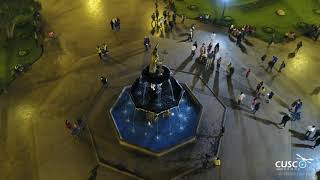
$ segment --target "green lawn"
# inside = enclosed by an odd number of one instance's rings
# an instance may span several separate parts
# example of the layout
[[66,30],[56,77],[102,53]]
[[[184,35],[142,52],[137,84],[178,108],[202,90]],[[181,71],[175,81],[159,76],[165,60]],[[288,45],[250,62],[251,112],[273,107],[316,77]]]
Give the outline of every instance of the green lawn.
[[[36,46],[35,42],[32,36],[32,30],[27,24],[27,28],[26,26],[22,27],[17,27],[16,33],[16,37],[12,40],[8,41],[5,41],[4,34],[0,34],[0,88],[7,86],[9,82],[13,79],[12,73],[12,69],[13,69],[15,65],[20,64],[32,63],[36,60],[41,56],[41,48]],[[19,50],[25,50],[29,52],[26,56],[20,57],[18,54]]]
[[[278,41],[282,35],[286,32],[292,30],[296,31],[295,26],[297,22],[304,22],[312,24],[319,24],[320,20],[320,16],[313,13],[312,9],[319,9],[320,5],[319,0],[256,0],[256,5],[254,4],[255,0],[228,0],[227,7],[225,12],[225,16],[231,16],[235,20],[235,24],[240,25],[249,24],[254,26],[258,29],[256,35],[260,38],[264,40],[268,40],[271,35],[266,33],[262,31],[262,27],[266,26],[274,28],[277,32]],[[195,18],[202,12],[210,13],[214,18],[220,18],[222,9],[222,5],[221,1],[217,0],[199,0],[195,1],[191,0],[185,0],[181,1],[176,1],[176,6],[178,14],[184,14],[191,18]],[[282,9],[286,12],[286,16],[281,17],[276,15],[275,12],[278,9]],[[187,8],[189,4],[195,4],[199,7],[197,11],[192,11]]]

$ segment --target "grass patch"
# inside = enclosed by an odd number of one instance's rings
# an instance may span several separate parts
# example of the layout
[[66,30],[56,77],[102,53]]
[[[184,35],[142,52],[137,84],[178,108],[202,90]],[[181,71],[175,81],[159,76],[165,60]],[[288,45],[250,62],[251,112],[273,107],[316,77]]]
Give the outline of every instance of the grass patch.
[[[9,82],[13,80],[13,76],[12,71],[17,64],[23,64],[32,63],[36,60],[41,56],[41,47],[37,46],[33,37],[33,30],[31,25],[27,24],[28,25],[18,26],[15,33],[15,38],[11,40],[7,41],[5,40],[5,36],[2,32],[0,35],[0,88],[7,86]],[[19,56],[19,51],[22,50],[29,52],[24,56]]]
[[[261,39],[266,41],[270,39],[270,34],[264,32],[263,27],[267,26],[275,29],[276,41],[281,41],[285,33],[289,31],[297,31],[296,26],[297,22],[305,22],[309,24],[319,24],[320,20],[320,16],[316,15],[312,10],[320,8],[319,1],[320,0],[255,0],[257,1],[250,0],[233,0],[232,4],[228,4],[224,15],[233,17],[235,24],[241,26],[245,24],[249,24],[255,26],[257,29],[256,36]],[[178,14],[184,14],[190,18],[196,18],[201,13],[209,13],[212,17],[217,19],[221,18],[222,6],[223,8],[222,1],[202,0],[192,1],[194,0],[186,0],[182,1],[176,1],[176,7]],[[186,8],[186,4],[196,4],[198,7],[198,11],[191,11]],[[279,17],[275,12],[275,11],[279,9],[283,9],[287,15]]]

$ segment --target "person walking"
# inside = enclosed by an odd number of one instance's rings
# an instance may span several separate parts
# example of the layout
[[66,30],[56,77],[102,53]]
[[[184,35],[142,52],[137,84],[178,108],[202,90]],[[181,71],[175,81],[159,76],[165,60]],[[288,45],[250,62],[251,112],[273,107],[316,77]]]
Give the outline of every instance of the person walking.
[[299,51],[299,50],[302,46],[302,41],[299,41],[297,44],[295,51],[294,50],[295,53]]
[[284,61],[282,61],[282,63],[280,65],[278,72],[280,73],[281,72],[283,68],[285,68],[286,65]]
[[267,97],[266,102],[269,103],[271,99],[272,99],[274,95],[273,91],[272,91],[268,93],[266,99]]
[[67,120],[65,120],[65,127],[70,130],[72,130],[72,124]]
[[315,125],[311,125],[313,126],[309,126],[308,125],[307,130],[304,136],[305,136],[305,139],[308,140],[310,136],[314,131],[315,133],[316,127],[315,129]]
[[320,145],[320,138],[318,138],[315,143],[311,148],[313,149],[318,146]]
[[284,126],[280,127],[281,129],[285,127],[286,124],[291,118],[286,112],[282,118],[282,121],[278,124],[279,126],[282,125]]
[[254,106],[253,110],[252,111],[253,115],[254,114],[259,110],[260,106],[260,102],[257,102]]
[[97,45],[96,49],[100,59],[102,59],[102,52],[100,47],[98,46]]
[[239,97],[238,95],[237,102],[239,106],[245,97],[245,94],[242,92],[241,91]]
[[219,46],[220,48],[219,43],[217,43],[214,48],[214,54],[216,55],[219,51]]
[[246,72],[246,78],[248,78],[251,72],[251,71],[250,67]]

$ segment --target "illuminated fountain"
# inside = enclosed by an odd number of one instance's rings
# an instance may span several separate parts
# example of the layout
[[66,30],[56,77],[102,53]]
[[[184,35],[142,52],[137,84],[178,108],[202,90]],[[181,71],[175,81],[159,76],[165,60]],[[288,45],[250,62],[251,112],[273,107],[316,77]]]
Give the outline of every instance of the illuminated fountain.
[[171,75],[170,69],[162,64],[158,56],[158,44],[153,51],[149,65],[142,72],[140,77],[136,79],[132,86],[128,86],[123,89],[117,100],[110,110],[110,113],[118,135],[119,142],[123,145],[151,155],[160,156],[186,144],[195,141],[199,122],[201,118],[202,110],[202,106],[195,97],[187,86],[176,81]]

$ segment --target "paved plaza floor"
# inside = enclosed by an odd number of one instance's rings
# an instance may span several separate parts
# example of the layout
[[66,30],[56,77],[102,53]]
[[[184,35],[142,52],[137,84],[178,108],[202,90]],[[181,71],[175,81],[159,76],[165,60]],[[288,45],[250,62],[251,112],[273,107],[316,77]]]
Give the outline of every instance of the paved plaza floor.
[[[144,175],[148,177],[160,172],[159,178],[167,178],[166,167],[178,167],[170,163],[166,164],[165,160],[142,157],[129,157],[129,153],[117,144],[113,128],[107,118],[108,109],[124,86],[132,83],[149,60],[151,52],[144,52],[143,37],[151,34],[150,17],[154,5],[152,1],[137,0],[133,1],[102,0],[74,1],[59,1],[49,0],[43,1],[43,14],[48,24],[45,30],[54,30],[58,35],[58,40],[46,41],[44,56],[33,65],[31,70],[16,79],[8,88],[8,92],[0,96],[0,173],[3,178],[11,180],[22,179],[56,180],[87,179],[91,170],[97,163],[93,147],[88,136],[81,139],[74,138],[64,127],[64,120],[73,120],[87,114],[90,119],[89,124],[100,145],[98,149],[106,160],[121,160],[124,165],[130,168],[137,167],[145,169]],[[195,21],[187,20],[186,25],[178,24],[173,33],[155,33],[151,40],[152,44],[160,42],[160,56],[164,59],[164,63],[173,69],[173,75],[179,80],[187,83],[200,100],[211,104],[206,107],[207,121],[211,115],[213,120],[220,119],[211,114],[217,105],[211,91],[227,106],[226,124],[220,152],[221,167],[198,170],[184,177],[186,179],[220,179],[224,180],[243,179],[298,179],[312,180],[319,169],[319,149],[309,149],[314,142],[306,141],[302,138],[307,126],[313,124],[319,127],[319,110],[320,104],[319,87],[320,81],[319,77],[320,61],[317,53],[320,49],[320,44],[304,38],[298,39],[303,41],[303,46],[293,58],[287,58],[288,54],[294,50],[297,42],[272,45],[268,50],[265,43],[253,38],[248,39],[254,46],[245,45],[247,52],[243,53],[228,37],[223,29],[218,29],[209,25],[196,24],[195,41],[208,44],[213,30],[217,33],[213,43],[220,42],[220,50],[218,54],[223,59],[220,71],[209,70],[189,57],[192,44],[185,41],[189,26]],[[265,82],[268,91],[272,90],[277,94],[269,104],[263,98],[261,108],[254,116],[250,111],[253,90],[261,79]],[[301,121],[288,122],[287,128],[279,129],[276,125],[280,120],[288,105],[298,97],[304,101]],[[314,159],[306,168],[291,172],[277,170],[274,164],[280,160],[297,160],[297,154]],[[269,60],[273,54],[281,57],[276,67],[284,60],[288,63],[282,73],[264,71],[268,62],[261,62],[260,58],[266,52]],[[99,166],[97,179],[129,179],[131,178]],[[95,46],[106,42],[110,47],[110,58],[103,63],[95,53]],[[193,145],[174,153],[191,150],[190,155],[199,153],[199,147],[209,147],[205,141],[201,140]],[[119,16],[122,23],[121,29],[118,33],[111,31],[109,21],[113,16]],[[225,66],[230,62],[235,65],[235,73],[230,82],[226,79]],[[102,89],[99,78],[102,74],[108,76],[110,88]],[[235,105],[235,99],[241,91],[247,95],[241,106]],[[245,72],[248,67],[253,70],[249,78],[245,78]],[[166,157],[170,160],[176,155],[170,155]],[[121,156],[120,152],[126,153],[128,156]],[[187,75],[191,72],[197,76]],[[164,161],[157,165],[157,161]]]

